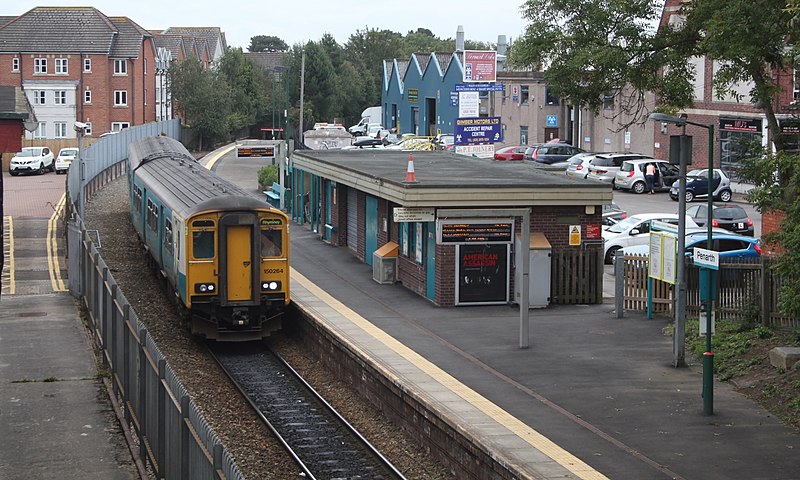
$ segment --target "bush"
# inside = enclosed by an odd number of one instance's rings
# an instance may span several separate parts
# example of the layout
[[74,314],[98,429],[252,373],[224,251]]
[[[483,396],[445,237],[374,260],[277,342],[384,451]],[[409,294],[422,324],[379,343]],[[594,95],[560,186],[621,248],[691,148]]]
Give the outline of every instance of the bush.
[[275,165],[268,165],[261,168],[258,173],[258,182],[262,189],[270,188],[274,182],[278,182],[279,171],[279,167]]

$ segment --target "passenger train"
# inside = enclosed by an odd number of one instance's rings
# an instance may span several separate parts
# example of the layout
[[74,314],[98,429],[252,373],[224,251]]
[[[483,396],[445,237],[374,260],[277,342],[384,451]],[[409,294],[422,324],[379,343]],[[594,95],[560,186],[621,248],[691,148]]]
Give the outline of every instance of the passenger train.
[[289,228],[287,215],[236,185],[218,176],[198,163],[181,143],[167,136],[144,138],[129,145],[128,174],[131,220],[141,242],[178,308],[183,319],[189,322],[193,335],[221,341],[243,341],[264,338],[281,328],[282,315],[290,301],[289,284]]

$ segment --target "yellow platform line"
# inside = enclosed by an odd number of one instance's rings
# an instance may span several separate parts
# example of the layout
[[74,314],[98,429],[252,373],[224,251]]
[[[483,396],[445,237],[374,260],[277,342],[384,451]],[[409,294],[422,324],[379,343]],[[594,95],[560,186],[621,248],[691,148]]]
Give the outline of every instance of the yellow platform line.
[[[291,269],[291,278],[343,316],[400,356],[407,359],[427,374],[438,380],[455,394],[471,403],[476,408],[515,434],[524,441],[581,479],[593,480],[606,479],[604,475],[510,414],[433,364],[365,319],[345,305],[317,286],[294,269]],[[354,349],[364,354],[366,353],[351,344]]]
[[221,157],[229,152],[237,146],[234,144],[230,146],[211,154],[209,157],[210,158],[208,162],[205,166],[210,171],[215,164]]
[[57,231],[58,221],[64,209],[65,204],[66,194],[62,194],[53,214],[48,221],[48,226],[46,244],[49,274],[50,272],[51,287],[54,292],[62,292],[66,290],[61,274],[57,248],[58,246]]
[[13,220],[11,216],[7,216],[3,218],[6,224],[5,228],[4,245],[4,253],[6,257],[5,267],[4,270],[8,269],[8,289],[7,294],[14,295],[16,290],[15,287],[15,262],[14,239],[14,233]]

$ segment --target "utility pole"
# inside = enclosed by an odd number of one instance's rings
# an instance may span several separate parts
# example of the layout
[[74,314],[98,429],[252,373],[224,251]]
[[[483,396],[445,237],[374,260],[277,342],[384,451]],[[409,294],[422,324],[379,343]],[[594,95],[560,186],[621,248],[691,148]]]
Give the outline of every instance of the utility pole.
[[301,68],[300,91],[300,97],[299,128],[299,143],[302,147],[304,141],[303,134],[303,130],[304,96],[304,83],[305,61],[305,53],[303,48],[301,58]]

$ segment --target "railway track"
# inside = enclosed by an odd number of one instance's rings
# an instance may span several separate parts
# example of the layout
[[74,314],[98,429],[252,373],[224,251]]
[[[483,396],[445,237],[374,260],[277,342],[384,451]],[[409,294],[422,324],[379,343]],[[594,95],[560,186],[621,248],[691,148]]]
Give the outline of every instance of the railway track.
[[252,345],[217,344],[210,347],[211,354],[258,414],[261,419],[278,438],[298,465],[299,473],[310,479],[404,479],[403,475],[340,415],[293,369],[285,361],[263,344]]

